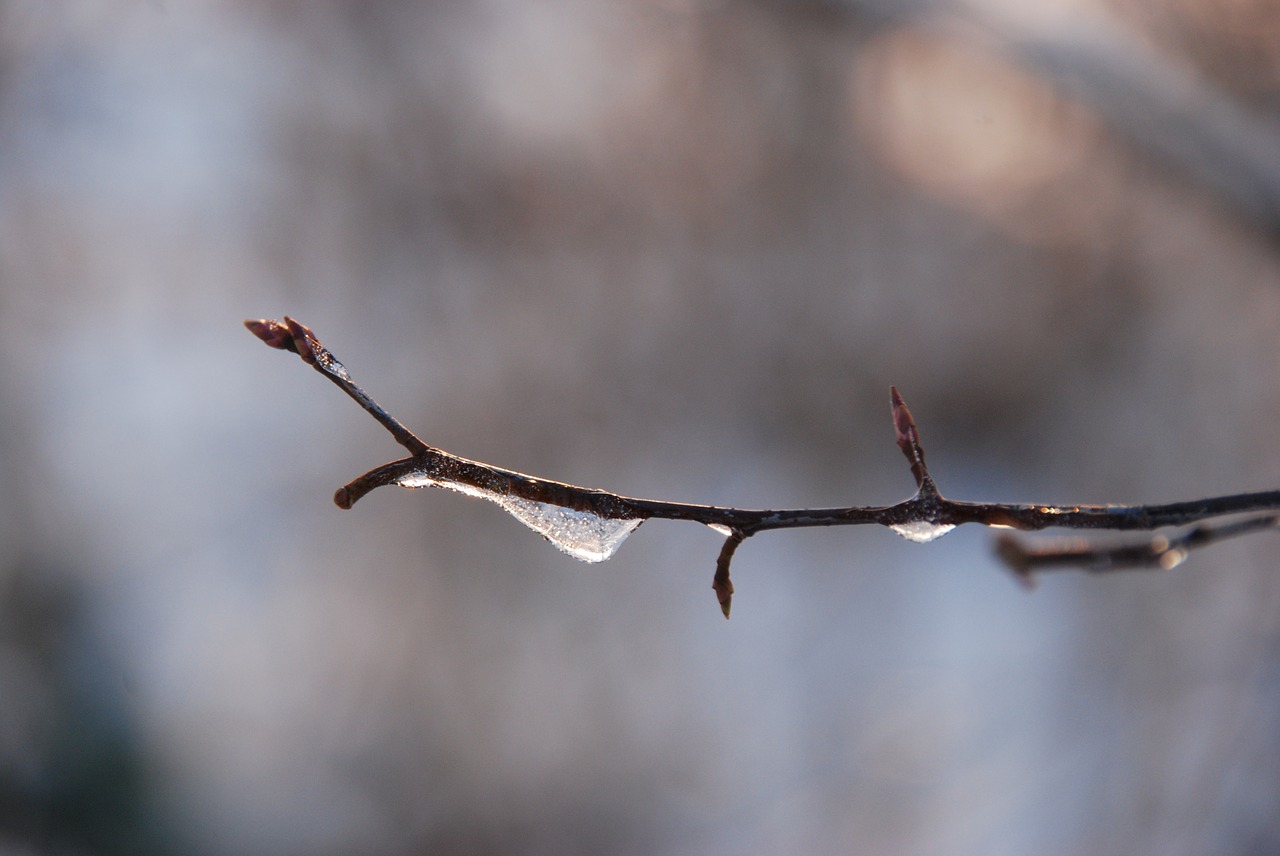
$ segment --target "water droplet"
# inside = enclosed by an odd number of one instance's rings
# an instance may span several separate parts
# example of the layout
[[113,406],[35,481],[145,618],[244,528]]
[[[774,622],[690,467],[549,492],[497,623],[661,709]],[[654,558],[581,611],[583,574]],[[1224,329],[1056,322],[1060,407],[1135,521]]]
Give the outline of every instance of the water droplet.
[[560,550],[583,561],[592,563],[601,562],[611,557],[626,538],[642,523],[643,519],[615,519],[602,517],[593,513],[492,492],[467,484],[439,480],[419,471],[401,476],[396,483],[406,488],[440,487],[487,500],[500,506],[522,523],[540,534]]
[[949,524],[939,524],[928,521],[913,521],[905,523],[891,525],[890,528],[905,539],[918,543],[926,543],[936,540],[951,531],[956,526]]

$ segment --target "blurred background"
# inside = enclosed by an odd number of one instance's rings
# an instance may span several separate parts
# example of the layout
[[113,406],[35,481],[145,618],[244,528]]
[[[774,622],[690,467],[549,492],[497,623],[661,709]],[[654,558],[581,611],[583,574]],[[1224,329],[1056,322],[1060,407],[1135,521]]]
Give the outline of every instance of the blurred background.
[[1273,535],[1211,546],[1171,574],[1052,575],[1028,595],[995,562],[988,531],[963,529],[922,547],[877,527],[764,533],[738,551],[733,621],[722,620],[709,585],[721,538],[697,525],[651,521],[602,566],[572,561],[491,505],[446,492],[378,490],[348,513],[331,504],[334,488],[403,452],[360,409],[297,360],[256,343],[240,321],[289,314],[309,324],[370,392],[432,445],[505,467],[636,496],[761,508],[893,503],[915,488],[888,423],[890,383],[911,402],[941,491],[960,500],[1158,502],[1280,487],[1280,10],[1267,0],[808,0],[110,2],[0,3],[0,766],[0,854],[1116,854],[1278,853],[1280,840],[1280,578]]

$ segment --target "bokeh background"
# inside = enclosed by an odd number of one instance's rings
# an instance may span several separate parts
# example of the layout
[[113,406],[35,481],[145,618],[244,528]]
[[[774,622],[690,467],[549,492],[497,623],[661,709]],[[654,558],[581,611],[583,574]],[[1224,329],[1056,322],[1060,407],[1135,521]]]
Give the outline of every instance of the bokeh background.
[[1152,503],[1280,486],[1280,14],[1269,0],[808,0],[90,2],[0,3],[0,854],[1175,854],[1280,852],[1280,542],[1268,534],[1210,547],[1170,574],[1052,575],[1028,595],[998,567],[987,531],[962,529],[923,547],[876,528],[764,533],[738,552],[734,620],[721,619],[709,583],[721,538],[693,524],[649,522],[605,565],[575,563],[491,505],[445,492],[382,490],[342,513],[332,490],[401,452],[363,412],[295,358],[262,348],[240,320],[288,313],[310,325],[373,395],[435,446],[510,468],[639,496],[762,507],[891,503],[915,487],[891,435],[887,388],[896,383],[914,408],[942,492],[959,499]]

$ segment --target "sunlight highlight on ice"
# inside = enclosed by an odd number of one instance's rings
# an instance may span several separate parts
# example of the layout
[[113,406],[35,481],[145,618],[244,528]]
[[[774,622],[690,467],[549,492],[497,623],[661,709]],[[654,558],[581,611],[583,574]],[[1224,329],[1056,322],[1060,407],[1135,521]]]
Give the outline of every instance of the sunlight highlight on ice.
[[907,523],[891,525],[890,528],[905,539],[918,543],[926,543],[936,540],[951,531],[956,526],[949,524],[938,524],[927,521],[915,521]]
[[601,562],[611,557],[623,542],[643,521],[639,519],[612,519],[558,505],[536,502],[517,497],[499,494],[466,484],[433,479],[420,471],[402,476],[396,483],[407,488],[437,487],[451,490],[488,500],[502,507],[518,520],[541,535],[562,551],[582,561],[593,563]]

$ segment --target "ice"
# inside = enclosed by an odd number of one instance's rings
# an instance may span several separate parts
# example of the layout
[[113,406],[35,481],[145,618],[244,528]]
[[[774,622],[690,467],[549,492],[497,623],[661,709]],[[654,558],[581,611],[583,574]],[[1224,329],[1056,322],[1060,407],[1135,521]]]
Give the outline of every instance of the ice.
[[720,524],[710,523],[712,524],[706,524],[709,528],[718,533],[727,537],[732,537],[734,533],[733,529],[727,526]]
[[329,373],[349,382],[353,380],[344,365],[330,355],[328,359],[324,361],[324,368]]
[[401,477],[396,483],[406,488],[438,487],[485,499],[502,507],[518,520],[541,535],[562,551],[585,562],[596,563],[610,558],[630,533],[640,525],[643,519],[613,519],[557,505],[532,501],[513,496],[500,494],[463,483],[437,480],[421,472],[414,472]]
[[949,524],[939,524],[927,521],[914,521],[905,523],[891,525],[890,528],[905,539],[918,543],[926,543],[936,540],[951,531],[956,526]]
[[621,544],[641,523],[642,519],[613,519],[601,517],[591,512],[580,511],[556,505],[531,501],[515,497],[494,496],[488,498],[496,502],[528,527],[541,534],[563,552],[587,562],[601,562],[611,557]]

